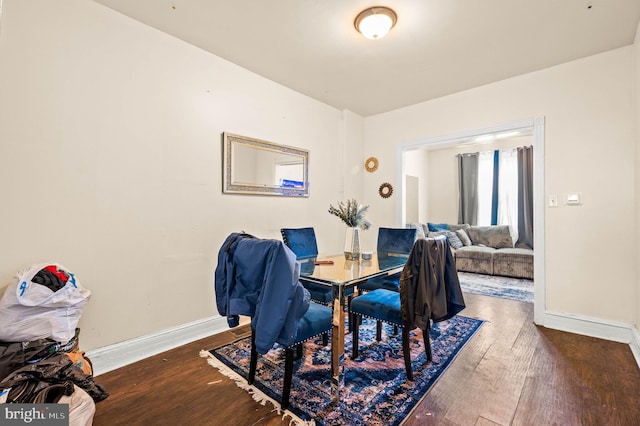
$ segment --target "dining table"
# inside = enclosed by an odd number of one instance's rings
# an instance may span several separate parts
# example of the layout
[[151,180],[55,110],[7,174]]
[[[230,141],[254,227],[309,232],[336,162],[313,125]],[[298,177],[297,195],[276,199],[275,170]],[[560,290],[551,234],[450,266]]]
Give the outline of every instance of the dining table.
[[[332,320],[331,363],[331,399],[339,403],[341,390],[344,384],[345,334],[346,317],[345,310],[349,296],[356,297],[358,293],[356,286],[372,278],[386,276],[401,272],[408,258],[408,254],[378,252],[372,254],[370,259],[347,260],[344,254],[320,254],[315,257],[297,260],[300,264],[300,281],[323,285],[331,288],[333,297],[332,302],[333,313]],[[348,290],[353,288],[353,293]]]

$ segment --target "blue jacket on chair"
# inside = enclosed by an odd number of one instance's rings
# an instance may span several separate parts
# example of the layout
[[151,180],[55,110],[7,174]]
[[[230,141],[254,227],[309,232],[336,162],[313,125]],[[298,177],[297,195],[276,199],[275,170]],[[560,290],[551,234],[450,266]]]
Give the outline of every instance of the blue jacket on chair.
[[239,325],[239,315],[251,316],[251,327],[255,330],[257,352],[263,354],[269,351],[275,342],[287,346],[293,343],[296,337],[298,321],[302,318],[308,309],[310,301],[309,293],[299,282],[299,267],[294,253],[280,241],[259,239],[247,234],[233,233],[227,237],[218,254],[218,264],[215,271],[215,281],[216,303],[220,315],[226,316],[230,328]]

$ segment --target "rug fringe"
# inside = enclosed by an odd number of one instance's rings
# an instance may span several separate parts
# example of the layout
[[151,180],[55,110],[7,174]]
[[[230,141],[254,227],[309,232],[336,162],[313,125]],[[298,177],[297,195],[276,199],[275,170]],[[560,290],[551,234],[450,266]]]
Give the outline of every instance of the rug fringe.
[[282,414],[282,420],[286,420],[287,417],[290,418],[289,424],[297,426],[315,426],[315,421],[311,420],[307,421],[300,418],[288,410],[281,410],[280,403],[271,398],[254,386],[248,384],[244,378],[232,370],[210,353],[209,351],[201,350],[199,354],[202,357],[207,359],[208,364],[218,369],[221,374],[233,380],[238,387],[248,392],[254,400],[264,406],[266,402],[270,402],[274,408],[272,411]]

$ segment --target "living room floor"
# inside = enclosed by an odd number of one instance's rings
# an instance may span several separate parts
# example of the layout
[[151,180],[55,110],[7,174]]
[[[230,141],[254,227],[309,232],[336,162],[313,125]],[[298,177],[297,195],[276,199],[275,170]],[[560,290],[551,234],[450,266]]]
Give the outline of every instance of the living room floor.
[[[640,416],[640,370],[628,345],[538,327],[533,324],[533,304],[465,293],[467,307],[460,315],[480,318],[487,321],[406,420],[405,425],[568,425],[635,424]],[[289,421],[276,413],[269,404],[263,407],[199,356],[200,349],[210,349],[249,333],[246,325],[174,349],[97,377],[97,381],[111,393],[109,398],[97,404],[94,426],[129,425],[288,425]]]

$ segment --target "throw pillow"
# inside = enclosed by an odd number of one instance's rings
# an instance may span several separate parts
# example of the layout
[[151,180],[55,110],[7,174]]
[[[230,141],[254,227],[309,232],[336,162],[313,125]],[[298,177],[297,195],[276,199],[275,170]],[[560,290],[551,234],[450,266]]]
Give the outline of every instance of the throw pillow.
[[463,242],[461,240],[458,236],[456,232],[448,231],[447,232],[447,236],[450,246],[455,249],[458,249],[464,246]]
[[464,246],[471,246],[472,244],[471,240],[467,234],[464,229],[460,229],[454,232],[456,233],[456,234],[459,238]]
[[406,226],[412,229],[416,229],[417,230],[416,234],[416,238],[418,239],[422,239],[425,238],[425,235],[423,227],[421,223],[411,223]]
[[446,231],[449,229],[447,224],[445,223],[438,224],[432,223],[427,223],[428,227],[428,230],[431,232]]
[[513,242],[508,225],[495,225],[491,226],[472,226],[468,231],[469,236],[474,245],[478,245],[483,244],[489,247],[492,247],[497,249],[502,248],[513,248]]
[[463,247],[463,243],[462,242],[454,232],[450,231],[437,231],[433,232],[429,232],[427,237],[431,237],[431,238],[442,235],[446,236],[450,246],[455,249],[457,249]]

